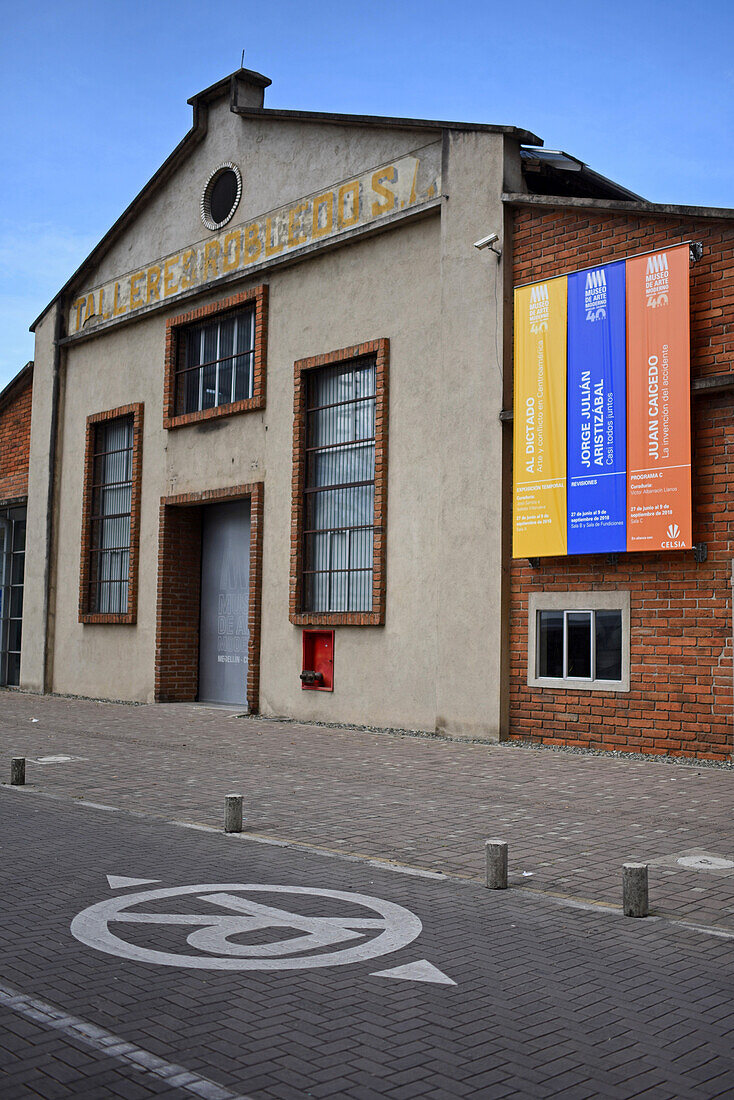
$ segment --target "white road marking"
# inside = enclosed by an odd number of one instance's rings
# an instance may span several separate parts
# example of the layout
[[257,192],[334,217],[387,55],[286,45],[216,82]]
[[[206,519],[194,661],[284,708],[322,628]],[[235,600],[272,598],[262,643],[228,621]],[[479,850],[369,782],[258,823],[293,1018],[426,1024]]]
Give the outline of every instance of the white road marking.
[[[72,920],[71,935],[86,945],[109,954],[141,962],[198,969],[271,971],[327,967],[365,961],[399,950],[418,937],[423,927],[417,916],[401,906],[376,897],[351,892],[268,884],[234,884],[202,884],[122,894],[90,906]],[[174,953],[132,943],[121,937],[126,924],[150,925],[150,942],[156,943],[156,926],[182,927],[182,941],[199,953]],[[196,894],[196,900],[228,912],[175,912],[177,901]],[[297,936],[288,935],[264,945],[251,935],[262,930],[276,928],[303,933]],[[336,914],[308,915],[298,911],[299,898],[308,903],[318,899],[320,908]],[[173,912],[140,911],[134,907],[174,899]],[[257,901],[250,895],[276,895],[289,904],[290,908],[276,908]],[[112,924],[124,926],[119,935],[110,928]],[[367,910],[367,914],[353,912],[355,907]],[[350,916],[344,913],[345,905],[353,910]],[[324,954],[322,948],[335,947]]]
[[168,1062],[104,1029],[72,1015],[36,998],[25,995],[0,982],[0,1004],[17,1014],[69,1037],[104,1055],[110,1056],[132,1067],[143,1075],[151,1076],[164,1081],[170,1086],[206,1100],[252,1100],[243,1094],[237,1094],[211,1080],[180,1065]]
[[456,986],[456,982],[451,979],[427,960],[419,960],[409,964],[374,973],[370,976]]
[[107,881],[111,889],[123,889],[129,887],[156,883],[162,881],[157,879],[135,878],[111,875],[106,875]]

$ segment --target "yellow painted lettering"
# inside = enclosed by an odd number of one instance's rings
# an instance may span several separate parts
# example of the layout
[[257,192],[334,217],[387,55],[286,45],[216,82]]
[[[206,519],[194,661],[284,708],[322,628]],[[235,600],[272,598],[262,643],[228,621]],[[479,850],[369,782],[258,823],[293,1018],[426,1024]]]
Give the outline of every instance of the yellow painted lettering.
[[244,233],[244,264],[249,264],[255,262],[259,257],[262,250],[262,246],[260,238],[260,227],[258,223],[252,223],[245,228]]
[[76,326],[75,331],[78,331],[81,325],[81,311],[85,303],[85,298],[82,297],[73,302],[72,309],[76,310]]
[[138,308],[144,305],[141,295],[142,293],[142,287],[138,285],[143,281],[145,275],[145,271],[139,271],[130,276],[130,310]]
[[387,168],[376,172],[372,176],[371,185],[373,192],[386,201],[382,202],[372,202],[371,213],[373,217],[379,216],[388,212],[395,207],[396,199],[395,193],[384,186],[384,181],[395,183],[397,176],[397,170],[393,164]]
[[289,247],[295,247],[300,244],[306,243],[308,238],[300,219],[302,214],[308,210],[308,203],[300,203],[293,207],[289,210],[288,221],[288,243]]
[[104,312],[104,288],[100,288],[99,295],[98,312],[102,316],[104,320],[108,320],[110,315],[106,312]]
[[[320,195],[314,200],[313,207],[313,217],[312,238],[316,239],[325,235],[331,232],[333,227],[333,193],[330,191]],[[325,215],[322,225],[321,210],[325,208]]]
[[164,298],[170,296],[175,293],[178,288],[178,284],[171,270],[174,265],[178,263],[179,257],[179,253],[165,260],[163,272]]
[[160,286],[161,270],[159,265],[153,264],[147,270],[146,300],[149,304],[153,300],[160,300]]
[[[340,229],[347,228],[357,223],[359,219],[359,181],[355,180],[341,186],[338,193],[337,212],[337,222]],[[351,194],[351,203],[347,201]]]
[[95,314],[95,307],[94,294],[92,293],[87,297],[84,318],[84,324]]
[[[222,262],[223,271],[228,272],[236,270],[240,263],[241,243],[241,231],[238,230],[227,233],[224,239],[223,255]],[[234,244],[234,254],[231,256],[231,248]]]
[[119,303],[119,282],[115,282],[114,287],[113,316],[120,316],[127,312],[128,308],[127,306],[121,306]]
[[210,268],[212,269],[214,278],[218,277],[218,259],[220,252],[220,247],[219,242],[215,239],[207,242],[205,248],[204,280],[208,280]]
[[266,258],[278,254],[283,250],[284,246],[283,244],[277,244],[273,243],[273,238],[274,236],[271,217],[267,217],[266,220],[265,247],[265,252]]
[[413,177],[411,192],[409,199],[409,204],[416,202],[417,194],[416,190],[417,178],[420,161],[416,159],[415,167]]
[[193,285],[195,281],[196,271],[196,252],[193,250],[187,250],[182,254],[183,273],[180,282],[180,289],[186,289]]

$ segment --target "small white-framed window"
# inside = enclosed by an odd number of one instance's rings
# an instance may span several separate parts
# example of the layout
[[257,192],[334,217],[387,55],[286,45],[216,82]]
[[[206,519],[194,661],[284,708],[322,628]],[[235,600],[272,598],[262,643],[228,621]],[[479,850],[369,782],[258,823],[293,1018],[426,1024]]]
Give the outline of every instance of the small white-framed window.
[[611,691],[629,691],[629,592],[611,592],[531,593],[529,598],[528,647],[528,686]]

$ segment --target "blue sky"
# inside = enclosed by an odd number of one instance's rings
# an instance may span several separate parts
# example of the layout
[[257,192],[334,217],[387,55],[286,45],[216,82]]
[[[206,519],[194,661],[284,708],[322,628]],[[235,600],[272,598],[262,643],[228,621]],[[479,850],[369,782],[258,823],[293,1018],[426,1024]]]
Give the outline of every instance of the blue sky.
[[324,0],[317,5],[286,0],[147,0],[113,4],[100,0],[0,0],[0,92],[2,96],[0,179],[0,389],[34,353],[28,326],[191,126],[187,98],[238,67],[243,47],[246,65],[272,78],[265,104],[272,107],[413,116],[516,124],[541,136],[548,148],[562,148],[652,201],[734,207],[732,133],[732,59],[734,7],[729,0],[616,1],[526,0],[521,4],[468,0],[396,0],[358,4]]

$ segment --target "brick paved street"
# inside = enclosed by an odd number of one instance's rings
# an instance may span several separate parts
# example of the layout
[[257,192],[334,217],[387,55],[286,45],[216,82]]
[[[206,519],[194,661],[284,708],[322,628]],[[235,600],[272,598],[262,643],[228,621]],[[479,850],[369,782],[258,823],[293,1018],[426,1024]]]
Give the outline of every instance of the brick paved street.
[[[3,885],[0,894],[0,1066],[3,1100],[170,1096],[250,1100],[342,1097],[351,1100],[469,1097],[534,1097],[711,1100],[733,1094],[732,940],[692,930],[676,921],[627,919],[612,912],[573,909],[530,891],[489,892],[474,883],[409,876],[365,864],[179,826],[6,788],[0,791]],[[422,921],[422,929],[386,917],[379,931],[366,925],[346,943],[300,950],[301,959],[374,943],[388,922],[397,939],[388,952],[346,964],[275,970],[283,958],[272,946],[308,927],[340,935],[355,920],[352,900],[237,889],[247,883],[348,892],[401,907]],[[190,969],[180,964],[182,954],[211,960],[215,952],[185,938],[215,932],[221,918],[232,920],[238,897],[281,907],[285,927],[261,926],[257,932],[227,925],[229,960],[264,963],[263,969]],[[148,922],[109,920],[114,954],[89,945],[101,925],[91,914],[69,931],[77,914],[108,899]],[[428,962],[455,985],[380,976],[382,971]],[[192,897],[129,899],[142,891],[179,887],[198,883]],[[121,956],[154,949],[177,966]],[[137,877],[148,884],[107,881],[106,875]]]
[[[621,863],[630,860],[650,861],[651,903],[655,911],[705,923],[734,928],[734,871],[686,871],[675,860],[691,850],[734,860],[733,776],[731,768],[707,768],[690,761],[684,765],[522,748],[511,745],[491,746],[234,717],[234,711],[188,705],[132,706],[0,692],[0,748],[4,756],[28,756],[28,781],[42,790],[180,820],[219,825],[224,795],[234,790],[245,794],[248,831],[322,847],[382,857],[432,870],[481,878],[484,838],[498,835],[510,843],[511,881],[533,889],[620,904]],[[84,758],[65,763],[33,763],[41,757],[64,754]]]

